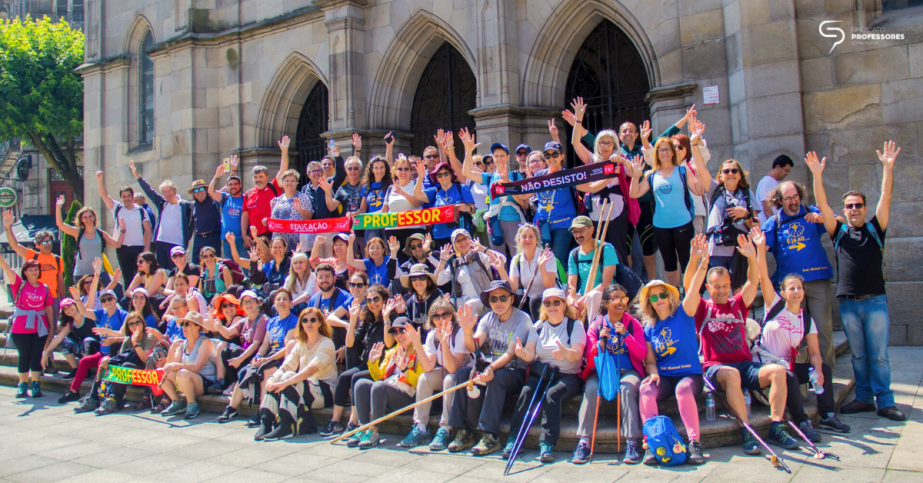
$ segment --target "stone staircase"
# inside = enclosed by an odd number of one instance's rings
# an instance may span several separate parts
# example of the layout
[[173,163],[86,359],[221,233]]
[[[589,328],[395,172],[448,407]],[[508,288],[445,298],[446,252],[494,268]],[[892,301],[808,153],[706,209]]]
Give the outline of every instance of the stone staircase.
[[[706,421],[704,413],[704,394],[699,398],[701,439],[704,447],[708,448],[740,444],[740,432],[736,423],[724,407],[718,406],[718,417],[713,421]],[[842,405],[855,384],[848,352],[848,344],[844,332],[838,331],[833,335],[836,343],[837,365],[834,374],[834,387],[837,408]],[[617,446],[616,403],[603,400],[600,408],[596,442],[597,452],[615,452]],[[564,404],[559,442],[555,449],[562,451],[572,451],[579,439],[576,435],[578,425],[577,416],[582,397],[577,397]],[[46,393],[44,404],[56,404],[57,394],[66,391],[70,381],[63,380],[61,375],[71,369],[60,354],[54,354],[54,365],[62,372],[53,376],[44,375],[41,384]],[[14,386],[18,381],[16,366],[17,356],[15,349],[6,349],[0,359],[0,384]],[[380,426],[382,431],[402,435],[408,433],[412,424],[411,411],[391,419]],[[228,402],[228,397],[217,395],[206,395],[198,398],[202,411],[221,413]],[[764,432],[768,429],[770,421],[768,408],[754,403],[752,408],[751,423],[757,430]],[[674,400],[670,400],[660,404],[661,413],[674,418],[680,432],[685,434]],[[510,397],[507,401],[501,428],[501,438],[505,438],[510,432],[509,418],[515,398]],[[0,347],[5,347],[6,335],[9,313],[0,313]],[[535,423],[532,428],[526,441],[526,447],[538,448],[539,424]],[[805,405],[810,418],[817,419],[816,401],[813,393],[808,393]],[[326,425],[331,415],[331,409],[314,411],[319,425]],[[432,433],[438,426],[440,404],[436,403],[429,424]],[[139,400],[142,394],[140,389],[130,388],[126,397],[132,401]],[[245,403],[240,406],[241,413],[247,417],[253,409]],[[88,380],[80,388],[84,395],[91,385]]]

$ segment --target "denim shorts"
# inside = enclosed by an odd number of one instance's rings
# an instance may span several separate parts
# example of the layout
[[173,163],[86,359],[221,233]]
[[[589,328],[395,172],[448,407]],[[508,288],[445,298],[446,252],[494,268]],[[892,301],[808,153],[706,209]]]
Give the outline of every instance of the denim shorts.
[[719,369],[727,367],[736,369],[740,373],[741,389],[748,389],[752,391],[757,391],[761,389],[759,378],[759,371],[763,364],[750,361],[743,362],[717,365],[708,367],[705,371],[705,377],[717,388],[721,387],[716,377]]

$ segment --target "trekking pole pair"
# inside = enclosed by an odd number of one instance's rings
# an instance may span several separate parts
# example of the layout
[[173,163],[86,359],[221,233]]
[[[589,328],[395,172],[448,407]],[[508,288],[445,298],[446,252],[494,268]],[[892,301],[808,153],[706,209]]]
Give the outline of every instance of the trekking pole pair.
[[[504,476],[508,475],[515,461],[527,435],[534,421],[541,409],[542,404],[558,372],[558,368],[546,363],[542,371],[527,410],[524,414],[524,418],[514,441],[514,445],[504,471]],[[536,404],[536,399],[540,391],[543,382],[547,383],[540,398]],[[535,406],[533,410],[533,403]]]

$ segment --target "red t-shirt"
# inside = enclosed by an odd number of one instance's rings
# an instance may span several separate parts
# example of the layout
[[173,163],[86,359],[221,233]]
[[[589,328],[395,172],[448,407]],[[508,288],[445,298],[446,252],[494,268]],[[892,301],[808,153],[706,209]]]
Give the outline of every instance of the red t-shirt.
[[27,316],[19,316],[14,319],[12,327],[12,333],[17,334],[22,334],[37,333],[37,324],[44,324],[46,329],[50,329],[44,309],[53,305],[53,299],[48,288],[45,284],[41,283],[36,287],[24,281],[17,275],[15,280],[11,287],[13,297],[16,297],[22,285],[22,290],[18,300],[14,301],[16,307],[28,310],[32,310],[39,311],[42,315],[37,318],[36,323],[31,330],[26,328]]
[[742,293],[738,293],[724,304],[717,304],[711,300],[702,300],[695,315],[696,329],[700,336],[700,352],[704,357],[703,366],[707,368],[714,365],[735,363],[751,361],[752,357],[748,345],[746,335],[746,323],[750,308],[742,300]]
[[[262,189],[253,187],[244,194],[243,205],[243,212],[248,213],[249,225],[257,227],[257,235],[265,234],[268,230],[267,226],[263,224],[263,220],[271,217],[271,200],[277,196],[282,190],[275,177]],[[247,235],[249,236],[249,227],[245,227]],[[270,186],[274,187],[275,191]]]

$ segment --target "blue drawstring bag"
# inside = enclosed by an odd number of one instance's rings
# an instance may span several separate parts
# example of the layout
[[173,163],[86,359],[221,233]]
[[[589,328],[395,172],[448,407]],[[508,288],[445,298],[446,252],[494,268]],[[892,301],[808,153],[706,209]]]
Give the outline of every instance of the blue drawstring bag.
[[[616,366],[616,360],[617,354],[610,354],[603,343],[602,349],[598,351],[594,359],[596,369],[599,380],[598,385],[599,394],[608,401],[612,401],[617,395],[619,391],[620,379],[620,372]],[[602,316],[597,316],[600,324],[607,323]],[[611,334],[615,331],[610,327]]]
[[672,420],[666,416],[658,415],[647,420],[643,425],[643,434],[645,439],[644,448],[650,450],[662,466],[674,466],[683,464],[687,461],[688,452],[687,447],[677,430]]

